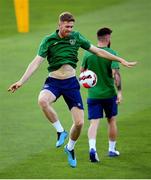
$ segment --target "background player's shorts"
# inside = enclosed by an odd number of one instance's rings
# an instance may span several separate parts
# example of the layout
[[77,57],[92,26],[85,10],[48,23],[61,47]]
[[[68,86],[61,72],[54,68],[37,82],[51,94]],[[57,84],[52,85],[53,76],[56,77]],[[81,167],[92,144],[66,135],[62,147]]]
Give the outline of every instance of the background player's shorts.
[[88,110],[88,118],[89,120],[94,119],[103,118],[103,111],[104,111],[107,118],[111,118],[112,116],[116,116],[118,112],[118,106],[116,102],[117,98],[117,96],[114,96],[114,97],[106,99],[92,99],[88,98],[87,100]]
[[43,87],[43,89],[46,89],[52,92],[56,97],[56,99],[60,97],[62,95],[65,101],[68,106],[69,109],[71,110],[72,107],[78,107],[79,109],[83,109],[83,104],[82,99],[80,93],[80,86],[78,81],[76,77],[75,76],[70,78],[62,80],[50,77],[47,78]]

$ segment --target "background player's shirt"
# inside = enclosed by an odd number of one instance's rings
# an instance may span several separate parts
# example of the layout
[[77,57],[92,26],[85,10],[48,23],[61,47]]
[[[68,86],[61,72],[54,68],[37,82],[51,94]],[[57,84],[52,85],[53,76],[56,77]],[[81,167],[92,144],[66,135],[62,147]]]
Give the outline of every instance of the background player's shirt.
[[[111,98],[112,97],[116,95],[116,90],[114,84],[114,80],[112,76],[112,69],[118,69],[119,67],[119,63],[115,61],[110,61],[104,58],[99,57],[87,51],[86,51],[83,59],[82,66],[84,69],[88,69],[93,71],[96,73],[98,80],[96,86],[92,87],[93,88],[88,89],[88,98],[97,99]],[[112,54],[117,55],[117,53],[110,48],[105,47],[101,48],[111,53]]]
[[67,64],[71,65],[74,69],[75,68],[77,67],[76,63],[77,65],[78,57],[77,59],[78,54],[78,50],[80,47],[86,50],[88,50],[90,47],[90,42],[85,38],[78,32],[73,31],[69,36],[64,38],[60,38],[58,34],[58,29],[57,31],[48,36],[47,36],[43,39],[41,43],[38,51],[38,55],[45,58],[47,57],[48,65],[49,63],[48,71],[51,72],[56,70],[59,69],[62,65]]

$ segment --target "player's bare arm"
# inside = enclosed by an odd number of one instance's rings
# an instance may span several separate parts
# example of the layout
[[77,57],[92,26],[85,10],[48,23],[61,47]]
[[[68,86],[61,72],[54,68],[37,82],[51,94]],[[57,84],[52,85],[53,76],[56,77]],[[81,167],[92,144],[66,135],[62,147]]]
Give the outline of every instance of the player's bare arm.
[[116,87],[118,92],[117,97],[117,103],[120,103],[122,100],[122,89],[121,80],[121,76],[119,70],[120,69],[112,69],[112,72],[115,84]]
[[30,77],[38,68],[43,61],[45,59],[42,57],[37,55],[33,60],[28,66],[25,72],[19,81],[18,81],[11,85],[8,89],[8,91],[14,92],[24,84]]
[[98,56],[105,58],[112,61],[116,61],[120,62],[123,66],[130,67],[131,67],[137,64],[137,62],[129,62],[122,58],[114,55],[102,49],[98,48],[95,46],[91,45],[90,49],[89,47],[89,51],[90,51]]

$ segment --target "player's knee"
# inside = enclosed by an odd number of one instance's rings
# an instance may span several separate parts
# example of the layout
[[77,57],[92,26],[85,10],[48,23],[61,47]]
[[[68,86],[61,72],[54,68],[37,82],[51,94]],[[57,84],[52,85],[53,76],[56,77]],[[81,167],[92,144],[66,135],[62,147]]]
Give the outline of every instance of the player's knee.
[[115,124],[116,122],[116,120],[114,116],[112,117],[107,119],[109,124]]
[[39,98],[38,101],[38,105],[43,109],[45,109],[48,105],[48,104],[47,100],[43,98]]
[[75,122],[75,124],[78,128],[82,128],[84,124],[84,120],[79,120]]

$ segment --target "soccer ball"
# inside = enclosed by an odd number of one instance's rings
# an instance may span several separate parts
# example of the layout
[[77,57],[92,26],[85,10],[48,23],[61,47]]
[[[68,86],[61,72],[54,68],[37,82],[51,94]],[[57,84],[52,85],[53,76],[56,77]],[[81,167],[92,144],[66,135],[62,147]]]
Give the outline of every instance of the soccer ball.
[[90,88],[95,86],[97,82],[97,76],[93,71],[89,70],[86,70],[82,72],[79,77],[79,81],[80,85],[84,87],[85,88]]

